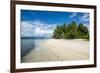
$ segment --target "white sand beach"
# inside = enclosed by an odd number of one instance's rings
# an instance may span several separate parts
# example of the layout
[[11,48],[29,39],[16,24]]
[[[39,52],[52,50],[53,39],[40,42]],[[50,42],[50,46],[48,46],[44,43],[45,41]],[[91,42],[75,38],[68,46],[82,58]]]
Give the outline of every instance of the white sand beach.
[[21,62],[39,62],[54,61],[62,61],[77,60],[85,60],[89,59],[89,41],[76,39],[72,40],[58,39],[50,39],[43,41],[44,42],[37,44],[40,46],[38,47],[37,47],[31,50],[27,55],[23,57],[23,61]]

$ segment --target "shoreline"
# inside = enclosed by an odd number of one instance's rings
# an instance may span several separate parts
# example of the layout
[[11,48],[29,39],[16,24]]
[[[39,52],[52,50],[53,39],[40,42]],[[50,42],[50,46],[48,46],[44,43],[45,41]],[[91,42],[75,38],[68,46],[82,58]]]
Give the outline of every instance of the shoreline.
[[89,59],[89,41],[87,41],[83,39],[77,39],[69,40],[65,39],[67,40],[63,39],[48,39],[39,44],[38,45],[40,48],[35,47],[35,48],[30,51],[27,55],[23,57],[23,61],[21,62],[39,62],[54,61],[62,61],[77,60],[85,60]]

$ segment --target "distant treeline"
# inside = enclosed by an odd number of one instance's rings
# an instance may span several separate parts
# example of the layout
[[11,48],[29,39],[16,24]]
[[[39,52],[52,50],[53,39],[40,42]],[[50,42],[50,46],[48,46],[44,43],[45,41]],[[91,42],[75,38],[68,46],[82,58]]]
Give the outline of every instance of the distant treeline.
[[83,26],[85,25],[81,23],[78,25],[74,20],[71,24],[67,25],[66,24],[65,22],[63,25],[57,25],[52,36],[53,38],[58,39],[89,39],[89,31],[87,27],[85,26]]

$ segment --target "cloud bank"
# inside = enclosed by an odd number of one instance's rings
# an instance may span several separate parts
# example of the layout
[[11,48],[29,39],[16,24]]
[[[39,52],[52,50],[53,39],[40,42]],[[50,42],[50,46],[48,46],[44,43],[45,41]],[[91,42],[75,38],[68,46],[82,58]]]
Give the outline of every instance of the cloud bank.
[[53,25],[49,24],[47,24],[43,22],[37,20],[35,21],[22,21],[21,24],[21,37],[51,37],[53,33],[53,29],[54,30],[56,25],[51,24]]

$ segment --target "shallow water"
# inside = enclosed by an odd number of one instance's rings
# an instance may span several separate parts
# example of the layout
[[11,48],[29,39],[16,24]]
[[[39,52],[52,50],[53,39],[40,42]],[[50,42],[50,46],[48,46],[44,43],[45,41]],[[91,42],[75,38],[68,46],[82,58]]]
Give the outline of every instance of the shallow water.
[[39,44],[46,40],[47,39],[38,39],[34,38],[36,39],[30,38],[32,39],[21,39],[21,59],[33,49],[37,48],[38,46],[39,48],[40,50],[40,48]]

